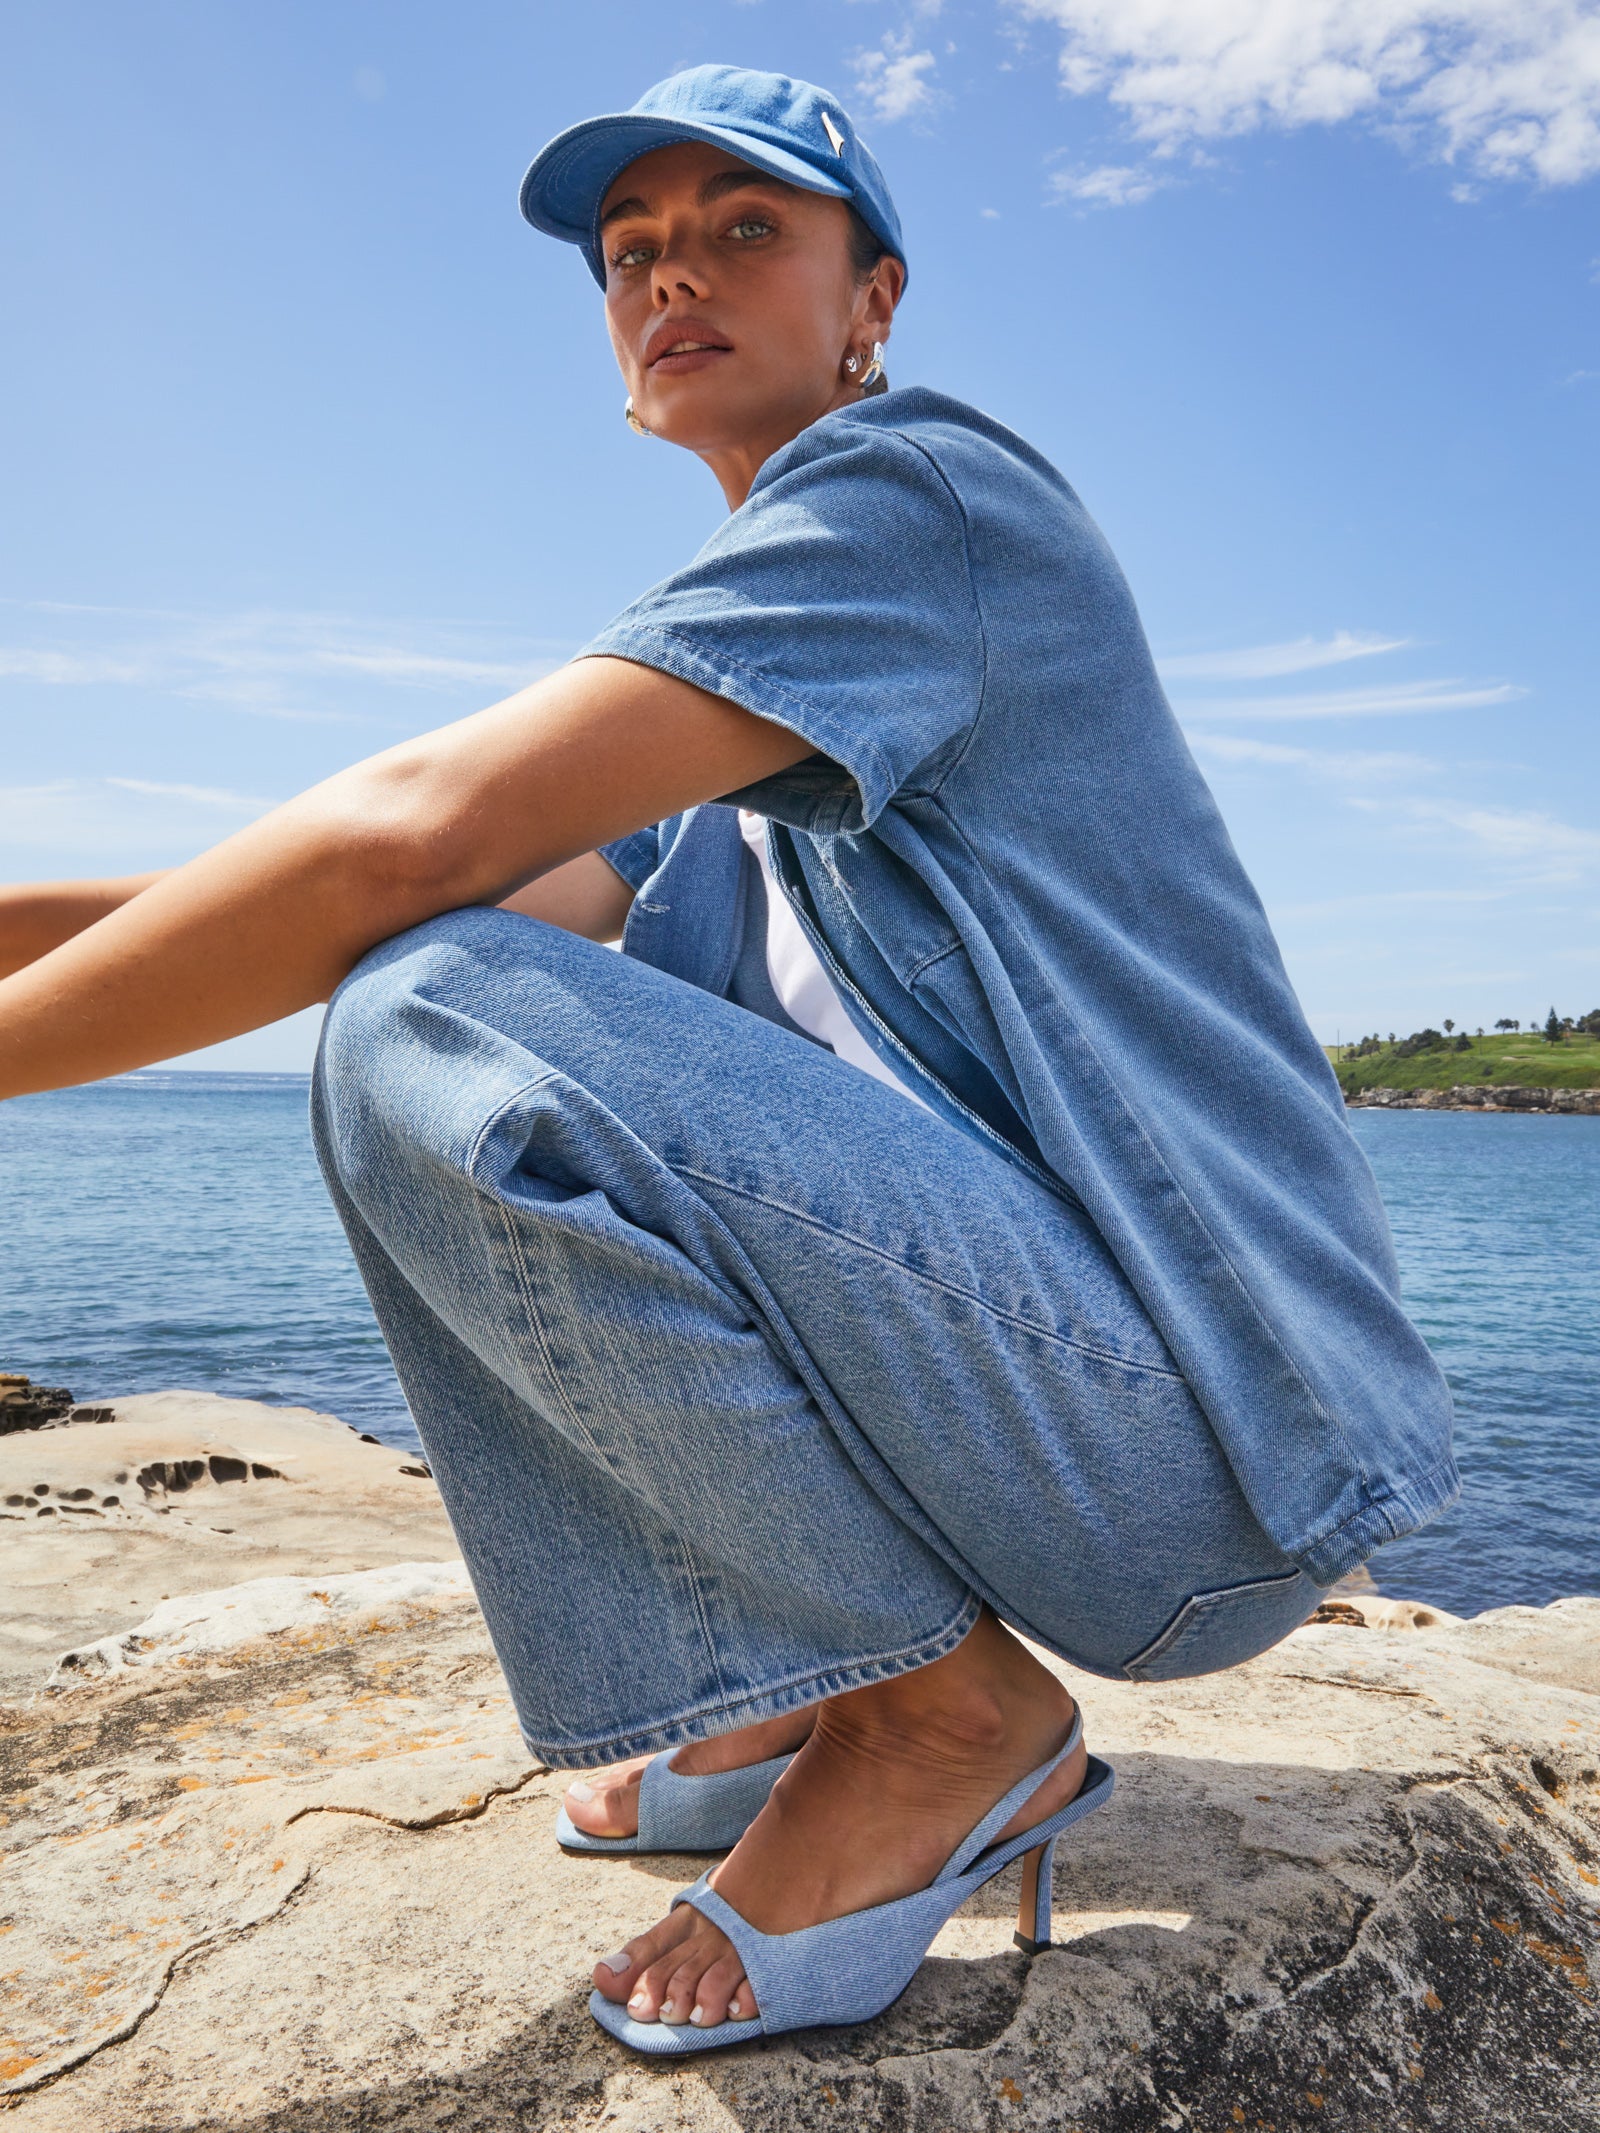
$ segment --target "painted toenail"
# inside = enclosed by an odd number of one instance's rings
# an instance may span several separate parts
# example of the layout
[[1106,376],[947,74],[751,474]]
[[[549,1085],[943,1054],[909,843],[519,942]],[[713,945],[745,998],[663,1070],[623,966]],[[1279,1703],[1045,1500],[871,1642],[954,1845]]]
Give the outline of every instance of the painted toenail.
[[600,1959],[600,1965],[616,1975],[624,1974],[631,1966],[631,1959],[623,1949]]
[[646,1996],[642,1991],[636,1993],[627,2003],[630,2011],[637,2011],[646,2005]]
[[586,1804],[595,1798],[595,1791],[588,1783],[580,1779],[572,1783],[568,1788],[568,1796],[581,1804]]

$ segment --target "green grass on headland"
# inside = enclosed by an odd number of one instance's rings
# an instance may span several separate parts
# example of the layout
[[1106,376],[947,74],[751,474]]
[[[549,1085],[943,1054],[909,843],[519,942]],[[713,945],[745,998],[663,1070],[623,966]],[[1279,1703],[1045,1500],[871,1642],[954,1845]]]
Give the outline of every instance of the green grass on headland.
[[1351,1045],[1326,1049],[1347,1097],[1376,1087],[1407,1091],[1462,1086],[1518,1085],[1533,1088],[1566,1089],[1600,1088],[1600,1035],[1569,1031],[1560,1043],[1550,1044],[1537,1031],[1469,1037],[1464,1048],[1457,1049],[1457,1038],[1443,1038],[1443,1048],[1426,1047],[1406,1052],[1410,1039],[1398,1045],[1383,1044],[1357,1058]]

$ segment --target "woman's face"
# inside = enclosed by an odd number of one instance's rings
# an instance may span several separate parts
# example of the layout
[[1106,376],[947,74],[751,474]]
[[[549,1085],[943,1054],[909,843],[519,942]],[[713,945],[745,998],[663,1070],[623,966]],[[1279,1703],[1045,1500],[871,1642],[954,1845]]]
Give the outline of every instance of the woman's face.
[[850,254],[850,218],[843,202],[783,185],[709,144],[688,142],[657,149],[627,166],[606,194],[601,223],[609,333],[637,414],[653,433],[704,456],[723,477],[748,458],[750,479],[765,457],[825,412],[859,399],[859,388],[843,365],[853,353],[864,371],[874,340],[885,341],[904,270],[886,258],[869,281],[858,280]]

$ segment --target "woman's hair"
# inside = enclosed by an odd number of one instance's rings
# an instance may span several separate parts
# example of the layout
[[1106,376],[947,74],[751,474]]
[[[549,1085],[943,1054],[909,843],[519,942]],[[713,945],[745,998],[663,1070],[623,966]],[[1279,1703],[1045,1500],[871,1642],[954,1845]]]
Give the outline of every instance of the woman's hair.
[[849,223],[849,242],[852,265],[859,280],[866,280],[887,252],[887,248],[870,228],[855,206],[847,204],[846,210]]
[[[870,277],[881,259],[888,255],[888,249],[875,234],[855,208],[847,205],[849,224],[849,248],[852,267],[859,282]],[[874,383],[864,389],[866,396],[874,396],[889,391],[887,376],[881,373]]]

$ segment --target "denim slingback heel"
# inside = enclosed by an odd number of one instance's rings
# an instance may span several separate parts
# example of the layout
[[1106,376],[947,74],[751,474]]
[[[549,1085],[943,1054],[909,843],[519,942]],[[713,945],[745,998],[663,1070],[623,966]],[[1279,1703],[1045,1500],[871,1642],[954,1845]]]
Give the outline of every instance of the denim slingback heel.
[[643,1770],[640,1781],[637,1835],[610,1839],[579,1831],[562,1807],[555,1823],[557,1840],[568,1851],[602,1853],[705,1852],[731,1849],[761,1810],[777,1780],[793,1758],[788,1754],[732,1771],[699,1775],[679,1774],[670,1768],[670,1751],[655,1755]]
[[760,2009],[756,2018],[707,2027],[635,2021],[623,2006],[592,1992],[588,2007],[601,2028],[639,2053],[655,2055],[688,2054],[803,2028],[855,2024],[881,2013],[904,1991],[941,1927],[963,1902],[1018,1857],[1026,1856],[1017,1942],[1031,1954],[1049,1945],[1053,1854],[1061,1833],[1110,1798],[1115,1778],[1109,1765],[1089,1756],[1083,1786],[1070,1804],[1003,1844],[991,1840],[1081,1740],[1081,1715],[1062,1750],[1011,1789],[964,1841],[929,1887],[908,1897],[785,1935],[764,1936],[701,1879],[673,1900],[694,1907],[725,1933],[738,1953]]

